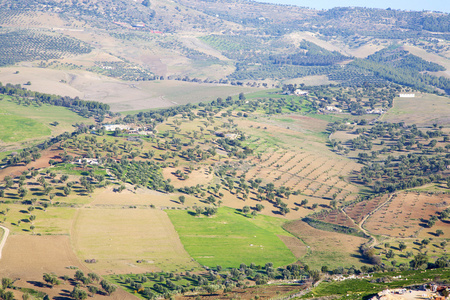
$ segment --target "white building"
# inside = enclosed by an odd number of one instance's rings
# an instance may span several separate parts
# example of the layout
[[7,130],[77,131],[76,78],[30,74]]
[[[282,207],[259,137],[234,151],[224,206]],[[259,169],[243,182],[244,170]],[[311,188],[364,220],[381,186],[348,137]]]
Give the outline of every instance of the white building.
[[106,131],[115,131],[116,129],[117,128],[121,130],[128,130],[130,127],[126,125],[116,124],[104,124],[103,127],[104,127]]

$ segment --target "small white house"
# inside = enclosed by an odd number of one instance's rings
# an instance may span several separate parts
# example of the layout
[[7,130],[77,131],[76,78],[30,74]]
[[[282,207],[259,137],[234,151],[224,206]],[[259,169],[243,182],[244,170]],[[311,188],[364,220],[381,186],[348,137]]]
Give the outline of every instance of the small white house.
[[104,127],[106,131],[115,131],[116,129],[117,128],[121,130],[128,130],[130,127],[126,125],[116,124],[104,124],[103,127]]
[[82,158],[84,159],[79,159],[75,162],[78,164],[83,164],[85,162],[89,165],[98,165],[99,163],[98,159],[94,158]]
[[413,93],[408,93],[410,94],[405,93],[401,93],[400,95],[399,93],[399,97],[404,98],[414,98],[415,96],[415,94]]
[[296,89],[294,92],[295,95],[300,96],[308,95],[309,92],[308,91],[304,91],[299,89]]
[[342,109],[338,108],[334,106],[326,106],[326,110],[328,111],[335,112],[342,112]]

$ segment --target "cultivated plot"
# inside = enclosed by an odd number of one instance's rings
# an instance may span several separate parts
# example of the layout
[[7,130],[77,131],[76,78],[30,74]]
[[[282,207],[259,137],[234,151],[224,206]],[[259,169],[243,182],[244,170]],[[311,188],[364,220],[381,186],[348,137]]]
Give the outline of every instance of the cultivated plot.
[[178,271],[195,270],[200,266],[193,261],[184,249],[172,224],[164,211],[153,209],[136,209],[130,208],[126,209],[86,208],[79,211],[74,223],[72,233],[73,244],[77,254],[82,259],[94,259],[99,261],[88,266],[100,274],[144,273],[150,271],[164,270],[169,271]]

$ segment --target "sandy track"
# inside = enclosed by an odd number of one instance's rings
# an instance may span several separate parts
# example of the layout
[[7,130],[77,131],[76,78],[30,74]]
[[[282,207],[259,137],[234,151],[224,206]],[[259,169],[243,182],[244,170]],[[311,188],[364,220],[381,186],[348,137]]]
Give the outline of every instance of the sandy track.
[[5,227],[0,225],[0,229],[1,227],[4,231],[4,233],[2,239],[0,243],[0,260],[2,256],[2,252],[3,248],[4,247],[9,234],[9,229]]

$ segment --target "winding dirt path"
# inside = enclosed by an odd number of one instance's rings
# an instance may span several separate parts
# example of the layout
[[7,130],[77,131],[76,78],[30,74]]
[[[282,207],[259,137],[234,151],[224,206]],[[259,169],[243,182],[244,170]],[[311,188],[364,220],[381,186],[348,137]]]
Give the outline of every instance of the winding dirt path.
[[378,241],[375,235],[373,235],[368,231],[364,228],[364,224],[371,215],[372,215],[384,206],[391,201],[395,194],[391,194],[386,201],[385,201],[378,206],[372,211],[368,214],[357,224],[361,231],[365,232],[364,233],[372,238],[372,243],[369,247],[373,247],[377,245],[378,243]]
[[4,246],[5,246],[7,238],[8,238],[9,232],[10,232],[8,228],[5,227],[0,225],[0,229],[1,227],[4,231],[4,233],[2,239],[0,243],[0,260],[2,256],[2,251]]

